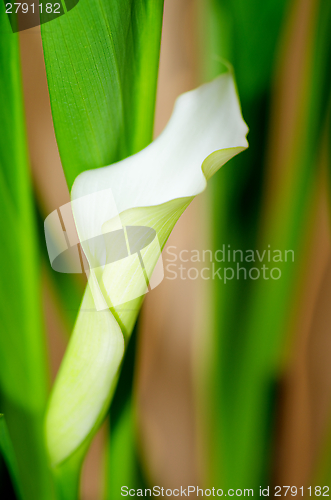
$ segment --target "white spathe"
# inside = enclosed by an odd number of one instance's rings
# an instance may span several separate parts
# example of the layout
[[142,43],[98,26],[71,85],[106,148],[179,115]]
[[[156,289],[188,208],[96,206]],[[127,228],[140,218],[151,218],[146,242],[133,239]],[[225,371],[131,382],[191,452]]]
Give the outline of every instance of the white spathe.
[[89,282],[75,328],[53,389],[46,417],[46,436],[49,454],[53,465],[59,464],[71,455],[84,440],[88,440],[106,412],[124,351],[124,338],[130,336],[146,287],[137,279],[141,273],[139,259],[135,257],[110,264],[105,263],[105,250],[92,237],[123,227],[138,225],[154,228],[158,239],[158,245],[149,245],[141,253],[149,280],[160,253],[155,250],[163,247],[177,220],[194,197],[205,189],[208,179],[228,160],[249,146],[246,137],[248,129],[242,117],[237,91],[231,73],[225,73],[211,82],[179,97],[168,125],[160,136],[141,152],[110,166],[84,172],[77,177],[72,188],[73,211],[79,237],[91,267]]
[[[124,160],[109,166],[84,172],[78,176],[74,182],[71,195],[74,200],[96,192],[100,194],[98,205],[93,206],[85,204],[80,211],[74,213],[79,234],[82,240],[87,239],[86,233],[92,225],[95,232],[97,225],[102,225],[104,220],[102,211],[103,197],[107,198],[107,189],[111,188],[116,206],[113,216],[132,208],[160,205],[175,199],[195,196],[205,189],[207,180],[231,157],[248,147],[246,137],[248,129],[242,117],[238,96],[233,78],[230,73],[225,73],[213,81],[182,95],[177,99],[173,113],[166,127],[160,136],[142,151]],[[216,152],[221,152],[217,167],[211,166],[206,161],[206,168],[202,168],[206,159]],[[108,203],[106,198],[104,204]]]

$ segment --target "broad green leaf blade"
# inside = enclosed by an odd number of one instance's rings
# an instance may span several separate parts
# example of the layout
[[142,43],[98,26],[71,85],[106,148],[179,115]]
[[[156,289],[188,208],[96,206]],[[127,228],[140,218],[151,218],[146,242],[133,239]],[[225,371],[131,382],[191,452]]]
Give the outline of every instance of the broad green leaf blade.
[[26,144],[19,61],[18,35],[12,33],[3,1],[0,7],[0,121],[1,125],[0,144],[0,197],[1,219],[0,252],[0,311],[1,323],[0,346],[0,374],[1,410],[5,415],[17,458],[25,498],[33,500],[51,498],[49,489],[47,465],[42,439],[42,421],[47,395],[47,378],[45,340],[42,326],[40,276],[36,243],[36,236],[32,193]]
[[[156,88],[163,8],[163,0],[124,0],[94,1],[81,0],[74,9],[57,21],[42,26],[42,37],[54,124],[60,154],[67,180],[70,187],[78,174],[85,170],[106,165],[136,152],[146,146],[152,140]],[[75,473],[70,465],[65,471],[58,469],[56,473],[60,483],[67,483],[69,476],[78,475],[79,460],[77,460]],[[87,446],[81,452],[81,460]],[[70,482],[74,485],[78,482],[74,479]],[[69,494],[74,495],[74,486]]]
[[19,499],[22,499],[22,487],[20,481],[17,463],[14,450],[9,434],[5,420],[4,415],[0,414],[0,453],[3,457],[7,467],[13,484],[15,489],[16,494]]
[[53,118],[59,150],[65,174],[70,188],[75,178],[80,172],[112,163],[138,151],[144,147],[151,141],[152,135],[163,4],[163,0],[99,0],[80,0],[76,7],[60,18],[42,26],[42,36]]

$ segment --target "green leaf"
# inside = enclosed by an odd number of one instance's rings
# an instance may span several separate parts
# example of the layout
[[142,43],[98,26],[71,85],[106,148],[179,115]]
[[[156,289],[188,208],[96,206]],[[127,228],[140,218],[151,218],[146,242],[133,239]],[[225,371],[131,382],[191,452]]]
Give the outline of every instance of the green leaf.
[[40,279],[40,273],[36,243],[36,235],[32,193],[26,143],[19,60],[18,35],[12,33],[3,1],[0,5],[0,120],[1,124],[0,145],[0,197],[1,221],[0,250],[0,306],[1,324],[0,347],[0,377],[1,411],[5,413],[17,458],[25,498],[33,500],[50,498],[47,467],[42,438],[42,421],[47,395],[47,378],[45,341],[42,325]]
[[[145,147],[152,139],[157,76],[162,22],[163,0],[80,0],[77,6],[59,19],[42,26],[42,37],[53,118],[58,145],[65,174],[70,188],[77,175],[87,169],[100,167],[121,159]],[[82,459],[90,440],[75,453],[75,460],[68,460],[55,470],[62,496],[72,498],[78,483],[77,477]]]
[[127,485],[136,489],[145,487],[140,468],[140,461],[137,455],[137,449],[134,420],[134,411],[133,406],[135,398],[129,399],[121,414],[116,426],[111,426],[110,443],[110,448],[111,452],[108,457],[107,470],[109,481],[108,489],[106,498],[110,500],[118,495],[122,486]]
[[279,49],[278,42],[279,35],[283,26],[291,4],[290,0],[267,0],[262,3],[258,0],[252,0],[248,2],[244,0],[209,0],[211,10],[210,14],[203,13],[204,27],[204,38],[203,42],[207,48],[205,60],[203,62],[204,68],[209,74],[211,69],[220,65],[219,59],[214,56],[212,61],[211,54],[216,54],[231,61],[234,66],[240,95],[242,100],[253,99],[262,94],[269,88],[272,80],[275,58]]
[[136,325],[126,351],[121,372],[111,408],[110,417],[110,444],[108,451],[106,463],[107,469],[106,499],[110,500],[116,497],[122,486],[127,484],[136,489],[140,488],[142,489],[146,486],[143,475],[137,442],[137,428],[136,423],[134,389],[135,366],[137,337],[138,329]]
[[17,463],[14,450],[7,427],[5,420],[4,415],[0,414],[0,452],[3,457],[9,472],[17,496],[20,500],[22,497],[22,487],[20,481]]
[[65,174],[70,188],[76,176],[82,171],[107,165],[136,152],[144,147],[150,142],[152,135],[162,18],[163,0],[80,0],[77,6],[65,15],[56,20],[42,26],[42,35],[47,75],[55,130],[60,154]]
[[[315,119],[312,125],[313,140],[326,139],[327,144],[326,149],[326,154],[329,170],[329,177],[331,173],[331,151],[330,147],[331,141],[331,74],[325,61],[330,60],[331,54],[331,3],[324,0],[320,0],[319,7],[317,13],[316,31],[314,39],[313,51],[314,63],[314,76],[312,79],[312,91],[314,91],[314,97]],[[314,485],[331,485],[331,422],[331,415],[329,411],[328,423],[324,431],[324,439],[319,449],[312,483]],[[316,123],[322,126],[316,127]],[[331,188],[329,183],[329,191]]]

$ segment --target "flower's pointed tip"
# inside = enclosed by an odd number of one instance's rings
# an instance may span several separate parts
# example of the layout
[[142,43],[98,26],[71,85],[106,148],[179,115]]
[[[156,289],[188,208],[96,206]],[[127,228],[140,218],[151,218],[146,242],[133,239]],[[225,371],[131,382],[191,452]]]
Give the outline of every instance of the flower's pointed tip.
[[206,158],[202,165],[202,170],[205,177],[207,181],[226,163],[235,156],[247,149],[249,146],[247,141],[247,146],[239,146],[234,148],[230,148],[216,151],[210,155]]

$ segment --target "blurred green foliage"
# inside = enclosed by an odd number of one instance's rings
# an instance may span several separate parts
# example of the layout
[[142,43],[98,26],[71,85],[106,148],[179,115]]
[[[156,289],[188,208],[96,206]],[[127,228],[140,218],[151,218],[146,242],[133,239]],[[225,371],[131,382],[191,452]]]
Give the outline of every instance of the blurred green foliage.
[[[331,28],[328,2],[319,2],[310,40],[311,46],[306,58],[309,69],[297,92],[299,103],[300,125],[290,133],[291,148],[281,170],[284,174],[277,185],[272,186],[272,198],[266,189],[268,177],[268,147],[273,139],[270,126],[273,118],[271,112],[280,52],[284,45],[285,30],[293,3],[286,0],[258,2],[211,0],[205,22],[211,27],[205,47],[216,56],[205,65],[205,73],[209,75],[218,71],[218,59],[227,56],[234,67],[244,116],[250,128],[249,140],[250,149],[227,165],[215,180],[213,200],[213,233],[215,250],[229,244],[231,249],[294,250],[295,263],[265,263],[270,267],[279,267],[282,273],[281,280],[235,280],[226,283],[214,281],[216,325],[213,337],[215,350],[210,399],[210,457],[208,480],[221,487],[254,488],[272,483],[275,432],[280,376],[280,365],[297,294],[309,217],[313,207],[316,184],[319,173],[317,165],[325,122],[326,92],[330,92],[330,71],[326,64],[330,54]],[[262,267],[257,263],[241,262],[240,267]]]
[[18,36],[12,33],[4,5],[1,1],[0,8],[0,120],[1,124],[0,145],[0,199],[2,223],[0,241],[1,254],[0,263],[1,318],[0,353],[0,391],[1,411],[5,416],[15,452],[24,491],[24,498],[34,500],[38,498],[45,500],[52,497],[43,442],[43,416],[46,403],[48,382],[47,359],[41,309],[41,284],[32,192],[26,142],[22,96]]

